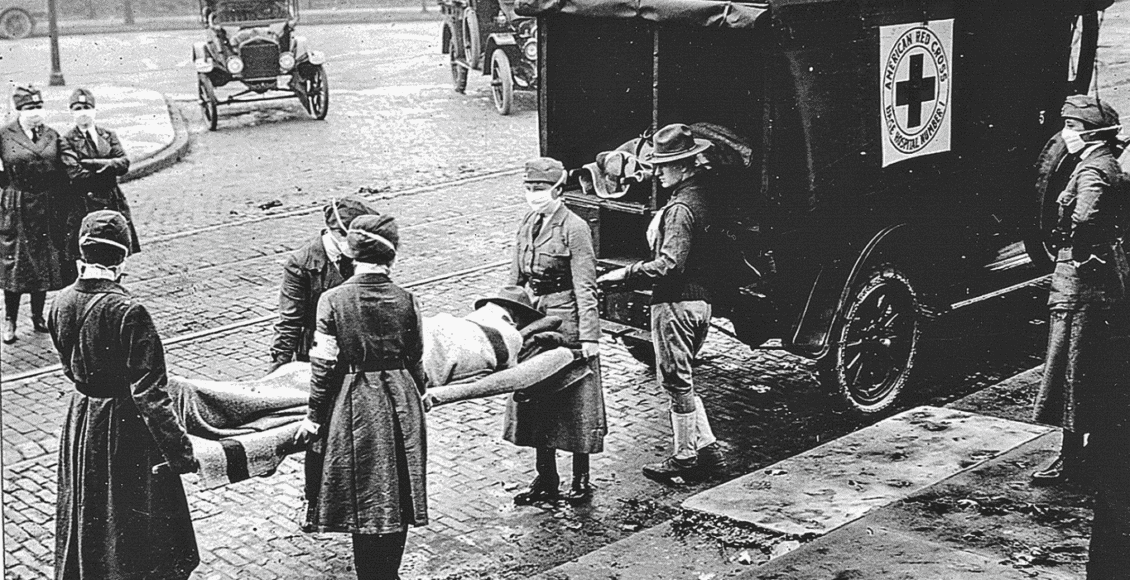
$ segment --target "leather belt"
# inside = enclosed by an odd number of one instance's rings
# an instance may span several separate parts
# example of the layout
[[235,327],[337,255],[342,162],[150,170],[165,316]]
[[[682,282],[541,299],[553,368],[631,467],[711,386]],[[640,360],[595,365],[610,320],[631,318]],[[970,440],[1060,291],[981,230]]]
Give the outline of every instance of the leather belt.
[[535,296],[542,296],[562,291],[573,289],[572,280],[566,277],[559,277],[557,278],[530,278],[528,285]]
[[395,358],[397,359],[382,359],[357,363],[351,363],[348,367],[348,372],[355,374],[358,373],[405,369],[406,365],[403,359]]

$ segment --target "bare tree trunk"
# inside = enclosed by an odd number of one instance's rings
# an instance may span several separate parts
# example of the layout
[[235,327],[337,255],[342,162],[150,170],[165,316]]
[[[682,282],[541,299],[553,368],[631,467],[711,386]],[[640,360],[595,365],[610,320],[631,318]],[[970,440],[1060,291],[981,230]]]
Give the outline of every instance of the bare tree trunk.
[[133,9],[133,0],[123,0],[123,8],[124,24],[131,25],[135,24],[134,14]]
[[87,17],[92,20],[97,18],[97,13],[95,4],[93,0],[86,0],[87,8]]

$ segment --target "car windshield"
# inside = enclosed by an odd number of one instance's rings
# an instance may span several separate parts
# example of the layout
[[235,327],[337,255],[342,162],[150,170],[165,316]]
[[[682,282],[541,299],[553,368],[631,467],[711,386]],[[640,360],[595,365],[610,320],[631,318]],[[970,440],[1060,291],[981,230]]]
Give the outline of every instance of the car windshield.
[[291,17],[289,2],[285,0],[224,0],[215,3],[215,24],[235,24],[247,22],[286,20]]

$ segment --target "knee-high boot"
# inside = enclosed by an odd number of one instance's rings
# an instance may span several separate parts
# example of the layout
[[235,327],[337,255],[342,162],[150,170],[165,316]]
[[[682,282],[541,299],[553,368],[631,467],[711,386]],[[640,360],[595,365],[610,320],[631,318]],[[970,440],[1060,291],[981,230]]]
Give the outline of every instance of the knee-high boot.
[[571,504],[587,503],[591,500],[593,493],[593,489],[590,482],[590,462],[588,453],[574,453],[572,459],[573,465],[572,484],[570,490],[562,494],[562,497]]

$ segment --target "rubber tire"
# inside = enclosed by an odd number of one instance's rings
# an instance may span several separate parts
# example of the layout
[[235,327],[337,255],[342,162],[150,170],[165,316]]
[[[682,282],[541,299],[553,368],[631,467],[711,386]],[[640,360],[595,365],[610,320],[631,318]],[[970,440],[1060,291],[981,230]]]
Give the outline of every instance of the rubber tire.
[[35,26],[35,21],[27,11],[20,8],[11,8],[0,14],[0,38],[5,38],[15,40],[23,39],[30,35],[33,31]]
[[1037,178],[1035,185],[1034,205],[1036,209],[1035,231],[1030,232],[1024,238],[1025,248],[1032,262],[1040,269],[1050,272],[1054,265],[1055,255],[1046,244],[1058,222],[1058,209],[1057,198],[1064,189],[1078,162],[1077,157],[1069,155],[1066,145],[1058,132],[1050,138],[1041,151],[1036,164]]
[[654,346],[651,341],[624,335],[621,340],[632,358],[646,365],[650,368],[655,368],[655,357]]
[[465,54],[466,61],[472,69],[481,69],[482,65],[482,47],[479,24],[477,14],[473,4],[465,8],[461,22],[463,46]]
[[450,38],[449,55],[453,86],[454,90],[458,93],[464,93],[466,89],[469,70],[459,62],[463,59],[463,54],[464,48],[455,34]]
[[[884,265],[874,270],[856,286],[842,318],[835,326],[832,345],[828,355],[819,361],[818,370],[821,381],[831,390],[838,394],[840,401],[846,408],[862,414],[874,414],[884,411],[895,403],[908,382],[912,373],[920,336],[921,320],[917,295],[908,278],[891,265]],[[911,315],[909,331],[901,334],[909,337],[910,344],[905,353],[894,353],[901,358],[901,367],[892,378],[888,370],[878,396],[862,399],[856,391],[847,374],[851,363],[850,341],[856,338],[856,332],[867,326],[855,323],[854,317],[862,309],[868,306],[869,299],[884,288],[891,288],[902,304],[903,313]]]
[[496,111],[501,115],[505,116],[510,114],[513,106],[513,74],[510,60],[505,51],[500,48],[493,52],[491,60],[491,92]]
[[198,96],[202,110],[210,131],[217,131],[218,123],[218,101],[212,81],[208,75],[203,73],[198,73]]
[[[1072,26],[1073,33],[1071,53],[1069,57],[1068,94],[1088,94],[1093,79],[1099,34],[1098,12],[1091,12],[1077,17]],[[1070,68],[1074,65],[1070,62],[1075,55],[1075,38],[1079,39],[1077,62],[1074,78],[1070,73]]]
[[314,75],[310,78],[304,80],[307,95],[306,99],[309,104],[308,113],[317,120],[324,120],[327,114],[330,101],[328,83],[328,76],[323,65],[317,65]]

